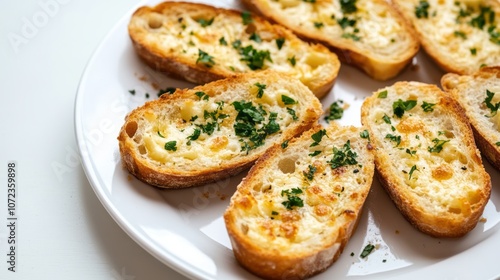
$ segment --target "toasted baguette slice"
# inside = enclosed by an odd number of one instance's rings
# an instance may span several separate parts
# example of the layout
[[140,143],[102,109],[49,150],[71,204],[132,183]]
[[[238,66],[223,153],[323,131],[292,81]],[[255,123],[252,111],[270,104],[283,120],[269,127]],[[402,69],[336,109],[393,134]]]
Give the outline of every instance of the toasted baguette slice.
[[[497,114],[495,108],[493,111],[488,107],[486,102],[494,106],[500,102],[500,67],[485,67],[478,72],[472,75],[459,75],[450,73],[443,76],[441,80],[442,87],[447,91],[449,91],[465,110],[467,116],[472,126],[477,145],[485,157],[500,171],[500,114]],[[487,92],[494,95],[490,99]]]
[[464,0],[460,1],[452,0],[394,0],[400,10],[408,20],[412,22],[423,48],[436,63],[445,71],[462,74],[472,74],[484,66],[500,65],[500,0]]
[[[323,43],[336,52],[342,62],[351,64],[361,69],[374,79],[381,80],[387,80],[397,75],[410,61],[419,50],[419,43],[414,32],[408,23],[384,0],[335,1],[269,0],[242,0],[249,8],[262,14],[266,17],[291,29],[300,36],[309,40]],[[340,2],[350,2],[351,6],[347,3],[341,6]]]
[[152,68],[195,83],[202,84],[239,73],[255,72],[264,69],[271,69],[289,74],[301,80],[319,99],[330,91],[338,74],[340,63],[336,55],[321,45],[311,45],[299,39],[290,31],[280,26],[271,24],[258,16],[246,14],[236,11],[213,7],[201,4],[177,2],[165,2],[153,7],[141,7],[133,14],[128,27],[130,36],[138,55]]
[[127,169],[139,179],[154,186],[169,188],[179,188],[200,185],[236,174],[249,167],[270,147],[303,132],[316,123],[322,112],[320,101],[300,81],[273,71],[262,71],[217,81],[192,89],[178,90],[172,95],[167,94],[136,109],[128,115],[118,137],[121,156]]
[[483,166],[479,152],[475,145],[473,135],[467,119],[461,107],[455,100],[435,86],[416,82],[398,82],[392,86],[379,90],[364,101],[361,111],[362,122],[369,130],[372,142],[376,148],[375,157],[376,168],[381,182],[396,205],[409,222],[424,233],[437,237],[458,237],[464,235],[475,227],[489,198],[491,186],[490,179]]
[[371,187],[374,170],[373,154],[368,139],[361,136],[362,128],[348,127],[339,127],[333,125],[324,130],[320,125],[289,142],[287,147],[276,145],[261,157],[238,187],[224,215],[225,222],[235,256],[242,266],[258,276],[268,279],[301,279],[318,273],[329,267],[340,255],[356,227],[363,205]]

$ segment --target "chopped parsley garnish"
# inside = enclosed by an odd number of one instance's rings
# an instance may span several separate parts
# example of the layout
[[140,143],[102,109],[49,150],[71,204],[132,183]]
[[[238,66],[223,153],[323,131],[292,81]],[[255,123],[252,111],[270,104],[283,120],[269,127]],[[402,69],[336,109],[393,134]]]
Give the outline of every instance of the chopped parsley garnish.
[[176,88],[172,87],[168,87],[164,89],[160,89],[157,94],[158,98],[159,97],[166,93],[171,94],[173,94],[176,90]]
[[314,27],[318,29],[322,28],[324,25],[322,22],[314,22]]
[[387,139],[390,139],[391,141],[396,142],[396,148],[401,142],[401,137],[399,134],[398,136],[390,134],[388,134],[384,137]]
[[346,17],[341,18],[343,19],[337,20],[337,22],[341,27],[343,29],[354,26],[356,24],[356,20],[355,19],[351,19]]
[[134,90],[129,90],[128,92],[133,95],[135,95],[136,91],[133,89]]
[[261,43],[262,41],[261,37],[256,33],[252,33],[249,38],[249,39],[254,41],[258,43]]
[[322,152],[319,150],[317,150],[313,152],[308,154],[309,156],[313,157],[320,154]]
[[288,147],[289,140],[285,140],[285,141],[281,143],[281,148],[284,149]]
[[209,68],[216,64],[215,63],[212,56],[205,52],[200,49],[199,50],[198,57],[196,61],[196,64],[200,63]]
[[496,146],[500,146],[500,141],[498,142],[495,143]]
[[165,150],[171,151],[175,151],[177,150],[176,143],[178,142],[174,141],[168,141],[170,142],[166,142],[164,146]]
[[409,174],[409,178],[408,179],[410,180],[412,176],[414,171],[419,171],[416,166],[417,165],[413,165],[410,170]]
[[257,98],[261,98],[262,97],[264,93],[264,89],[266,89],[266,85],[265,84],[261,84],[257,82],[257,83],[253,84],[258,88],[257,97]]
[[253,22],[253,19],[251,17],[251,13],[247,11],[245,11],[241,13],[242,21],[244,25],[247,25]]
[[277,38],[276,40],[276,44],[279,50],[281,50],[281,49],[283,46],[285,42],[285,38]]
[[297,65],[296,64],[296,60],[295,55],[290,58],[288,58],[288,60],[291,64],[293,66]]
[[368,130],[364,129],[366,130],[363,130],[360,134],[360,136],[361,138],[370,140],[370,138]]
[[450,141],[451,140],[441,140],[436,138],[431,141],[435,144],[434,145],[433,147],[428,147],[428,151],[431,153],[440,153],[442,151],[443,147],[444,144]]
[[316,3],[316,0],[303,0],[303,2],[310,3]]
[[198,139],[201,133],[201,130],[197,128],[195,128],[192,135],[191,135],[186,138],[190,141],[187,142],[187,145],[191,145],[191,141],[194,141]]
[[283,190],[282,189],[281,196],[285,196],[286,195],[288,200],[282,202],[282,205],[284,205],[286,209],[291,210],[295,207],[302,207],[304,206],[303,201],[298,195],[303,193],[303,191],[299,188],[291,188],[293,189]]
[[341,9],[344,14],[346,14],[353,13],[357,11],[356,2],[356,0],[340,0]]
[[385,114],[384,115],[382,118],[383,121],[388,124],[392,124],[391,123],[390,117]]
[[328,137],[325,129],[322,129],[312,135],[311,138],[312,138],[314,142],[309,146],[312,147],[319,145],[319,144],[324,136],[326,136]]
[[362,38],[353,33],[343,33],[341,37],[344,38],[348,39],[352,39],[354,41],[358,41]]
[[299,103],[295,100],[285,95],[281,95],[281,99],[284,104],[287,105],[291,105]]
[[195,95],[199,97],[201,101],[202,100],[209,100],[209,96],[204,92],[200,91],[196,92],[195,91]]
[[388,93],[388,91],[386,90],[379,92],[377,97],[380,98],[386,98]]
[[487,88],[486,93],[487,97],[485,99],[483,103],[485,103],[488,108],[490,109],[491,113],[488,117],[492,117],[496,115],[498,110],[500,107],[500,102],[494,104],[490,102],[492,101],[495,94],[496,93],[489,91]]
[[298,120],[298,116],[296,114],[295,110],[287,107],[287,109],[286,107],[288,113],[293,117],[291,118],[295,121],[296,120]]
[[410,110],[416,106],[417,102],[416,100],[410,100],[404,101],[400,99],[397,100],[399,101],[395,101],[392,106],[393,107],[393,111],[396,116],[400,118],[403,116],[405,111],[409,111]]
[[166,138],[159,132],[161,131],[157,131],[157,134],[162,138]]
[[197,21],[202,27],[206,27],[211,25],[213,23],[214,19],[215,18],[212,18],[208,20],[201,18],[202,19],[198,19]]
[[338,101],[334,101],[329,107],[329,111],[328,115],[323,118],[328,122],[332,120],[334,120],[341,119],[343,115],[344,110],[341,106],[340,104],[343,104],[343,100],[336,100]]
[[375,247],[375,246],[371,244],[367,244],[369,245],[366,245],[360,255],[361,258],[365,258],[366,257],[372,252]]
[[279,125],[276,121],[277,117],[277,113],[273,112],[271,112],[269,117],[269,121],[267,124],[263,126],[263,129],[266,133],[268,135],[274,134],[280,130],[280,126]]
[[482,29],[488,23],[492,24],[493,23],[494,23],[495,12],[490,8],[492,7],[487,7],[481,6],[480,9],[480,14],[476,17],[472,18],[470,25],[477,28]]
[[304,176],[310,181],[312,181],[314,177],[315,171],[316,173],[317,168],[311,165],[308,166],[308,171],[303,171]]
[[237,40],[232,43],[234,48],[238,49],[240,55],[242,56],[241,61],[245,61],[248,67],[253,70],[262,69],[264,65],[265,60],[272,62],[269,50],[260,50],[254,49],[252,45],[244,47],[240,47],[241,41]]
[[240,49],[242,42],[241,44],[241,40],[237,40],[233,41],[231,45],[234,47],[232,48],[239,49]]
[[273,211],[272,210],[271,215],[278,215],[279,213],[275,211]]
[[227,46],[228,44],[224,37],[221,37],[219,40],[220,45],[222,45]]
[[477,49],[476,48],[472,48],[470,49],[471,55],[476,55],[477,53]]
[[434,106],[437,104],[433,103],[429,103],[425,101],[423,101],[423,105],[422,103],[421,108],[422,108],[424,112],[433,112],[434,108]]
[[350,140],[347,140],[347,141],[341,149],[339,149],[335,147],[333,147],[333,158],[329,161],[328,162],[331,166],[332,170],[333,169],[343,166],[349,165],[353,165],[357,164],[356,157],[357,157],[357,153],[353,152],[350,145]]
[[430,6],[428,2],[423,0],[420,0],[419,4],[415,7],[415,14],[417,18],[428,18],[428,10]]
[[411,150],[407,148],[406,150],[407,151],[405,152],[411,156],[415,155],[417,151],[415,150]]
[[454,36],[457,37],[461,37],[463,39],[467,39],[467,37],[465,33],[461,31],[454,31]]

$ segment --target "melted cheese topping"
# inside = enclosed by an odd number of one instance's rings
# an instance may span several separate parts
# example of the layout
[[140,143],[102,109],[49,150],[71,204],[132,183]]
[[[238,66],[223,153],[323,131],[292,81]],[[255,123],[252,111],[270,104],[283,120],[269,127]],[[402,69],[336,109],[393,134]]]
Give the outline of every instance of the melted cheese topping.
[[[302,81],[305,85],[310,87],[322,82],[327,77],[338,71],[338,61],[333,53],[320,51],[297,39],[285,34],[281,35],[286,37],[282,47],[278,48],[276,40],[280,36],[265,30],[258,30],[258,25],[244,25],[240,16],[234,20],[234,15],[222,14],[201,16],[188,13],[183,13],[176,17],[174,12],[169,15],[154,13],[133,18],[134,24],[148,31],[143,34],[145,42],[150,42],[162,54],[178,57],[194,65],[199,57],[199,50],[203,51],[212,57],[215,64],[211,67],[215,70],[221,70],[230,74],[252,71],[243,59],[237,48],[232,45],[238,39],[241,43],[241,47],[251,46],[257,51],[269,51],[272,62],[265,59],[263,69],[271,69],[291,75]],[[201,19],[208,21],[213,20],[211,24],[204,27],[197,21]],[[254,32],[261,38],[259,42],[250,38]],[[223,38],[225,44],[220,43]],[[292,59],[295,61],[293,66]]]
[[[475,173],[476,164],[469,154],[469,150],[464,149],[464,136],[452,118],[447,116],[446,109],[441,107],[439,97],[428,95],[424,97],[418,97],[408,92],[400,91],[398,95],[393,88],[389,88],[387,99],[376,98],[368,118],[374,123],[370,125],[375,132],[378,144],[382,146],[389,159],[391,168],[390,173],[399,174],[394,179],[399,181],[418,203],[423,208],[434,213],[450,212],[460,214],[469,213],[473,204],[477,203],[481,192],[481,186],[477,183],[480,175]],[[393,104],[397,99],[418,101],[416,106],[408,111],[400,118],[396,117],[393,113]],[[432,112],[424,112],[422,107],[423,101],[434,104]],[[400,137],[399,141],[394,137]],[[390,119],[390,124],[386,122]]]
[[[461,71],[471,73],[483,66],[500,65],[500,44],[493,42],[487,28],[491,26],[495,28],[494,32],[500,33],[499,23],[500,13],[499,9],[495,11],[495,21],[489,24],[488,18],[485,25],[482,29],[471,25],[472,19],[479,16],[481,7],[488,7],[485,1],[460,1],[463,3],[453,0],[428,0],[429,5],[428,12],[428,18],[416,18],[415,13],[415,7],[419,5],[419,0],[411,1],[398,1],[398,4],[410,15],[416,28],[427,40],[429,47],[439,52],[441,59],[448,61],[452,65],[459,65]],[[464,12],[469,14],[462,16]]]
[[[310,34],[315,34],[323,40],[331,42],[335,45],[338,43],[352,45],[362,51],[367,51],[378,57],[387,57],[396,59],[407,52],[411,43],[411,39],[404,27],[398,21],[388,10],[388,6],[375,3],[373,1],[361,0],[356,1],[357,12],[346,14],[342,12],[339,1],[317,1],[314,3],[310,3],[300,0],[288,0],[268,1],[262,0],[262,5],[271,10],[273,15],[280,17],[280,19],[286,22],[286,25],[301,29]],[[344,28],[337,22],[344,17],[357,20],[355,25]],[[351,35],[355,35],[360,40],[353,40]]]

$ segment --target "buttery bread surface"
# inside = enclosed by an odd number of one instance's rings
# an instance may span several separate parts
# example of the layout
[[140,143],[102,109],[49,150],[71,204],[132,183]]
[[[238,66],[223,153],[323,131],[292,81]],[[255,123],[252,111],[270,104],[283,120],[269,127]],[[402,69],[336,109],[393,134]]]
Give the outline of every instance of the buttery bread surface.
[[181,2],[165,2],[153,7],[141,7],[133,14],[128,27],[129,33],[138,55],[152,68],[198,84],[202,84],[236,74],[270,69],[288,74],[302,81],[319,99],[330,91],[338,74],[340,63],[336,55],[322,45],[306,43],[295,36],[292,32],[281,26],[272,24],[257,16],[249,13],[212,7],[204,4]]
[[381,89],[365,100],[361,110],[363,124],[368,128],[372,142],[375,148],[375,157],[376,169],[381,182],[398,208],[411,224],[423,232],[436,237],[458,237],[464,235],[475,227],[482,214],[491,192],[490,178],[483,166],[479,152],[474,142],[473,134],[463,110],[455,100],[435,86],[416,82],[399,82],[391,86]]
[[318,125],[301,136],[281,145],[276,145],[263,155],[252,168],[231,199],[230,205],[224,215],[225,222],[231,242],[234,255],[241,265],[256,275],[268,279],[302,279],[318,273],[326,269],[338,258],[353,232],[360,217],[362,208],[371,186],[374,170],[373,156],[366,131],[362,128],[348,127],[338,127],[334,124],[326,129]]

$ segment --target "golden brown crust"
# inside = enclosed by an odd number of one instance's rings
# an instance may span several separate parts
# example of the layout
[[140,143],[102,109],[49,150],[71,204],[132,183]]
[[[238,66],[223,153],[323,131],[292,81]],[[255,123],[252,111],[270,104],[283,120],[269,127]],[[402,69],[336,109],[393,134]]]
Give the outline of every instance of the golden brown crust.
[[[161,96],[158,100],[151,101],[129,113],[118,137],[120,151],[124,165],[131,173],[144,182],[155,186],[169,188],[180,188],[201,185],[234,175],[250,167],[256,159],[260,157],[268,147],[272,146],[273,141],[280,143],[297,135],[311,127],[318,119],[322,112],[319,100],[304,86],[300,82],[285,75],[269,71],[234,76],[228,79],[220,80],[192,89],[177,90],[174,94]],[[207,158],[204,162],[199,155],[204,150],[194,150],[196,160],[192,160],[190,164],[183,167],[176,167],[170,164],[175,157],[180,158],[183,154],[167,154],[162,162],[152,158],[155,153],[153,148],[150,155],[145,149],[146,130],[150,131],[152,126],[159,126],[170,123],[176,125],[178,130],[189,129],[190,121],[182,121],[182,114],[178,109],[187,100],[200,100],[194,93],[200,91],[207,93],[210,99],[222,101],[227,104],[229,112],[233,112],[231,108],[232,99],[260,102],[249,90],[258,81],[263,84],[267,84],[267,91],[287,89],[298,99],[297,112],[298,120],[292,121],[285,127],[281,124],[281,130],[267,138],[264,145],[250,151],[247,155],[239,150],[241,144],[237,144],[237,149],[232,157],[222,160],[218,163]],[[231,131],[235,116],[231,115],[224,120],[226,127]],[[146,115],[154,113],[156,119],[164,119],[164,121],[149,121]],[[220,137],[235,137],[234,132],[222,132],[214,131],[214,136],[218,133],[229,133]],[[197,148],[209,150],[209,146],[201,145]],[[284,107],[283,112],[285,119],[289,114]],[[194,144],[185,149],[194,148]],[[223,147],[222,152],[228,152]],[[187,138],[183,136],[180,141]],[[273,108],[277,110],[277,105]]]
[[312,42],[324,44],[326,46],[337,55],[342,63],[347,63],[360,69],[376,80],[384,81],[392,78],[399,74],[408,64],[418,51],[420,47],[417,35],[407,20],[401,16],[399,12],[394,8],[392,3],[388,3],[385,1],[375,0],[371,1],[387,8],[386,11],[402,25],[404,31],[400,30],[399,33],[405,33],[410,39],[411,43],[406,50],[405,53],[396,59],[387,57],[376,57],[376,54],[359,48],[342,40],[326,37],[317,32],[312,32],[301,27],[290,24],[283,19],[283,16],[275,13],[266,7],[262,0],[242,0],[243,3],[251,10],[262,15],[271,21],[284,25],[294,31],[299,37]]
[[[228,77],[238,73],[260,71],[260,69],[253,70],[249,68],[236,70],[230,64],[223,62],[208,67],[196,61],[196,56],[182,55],[182,47],[171,47],[151,37],[157,36],[155,32],[164,27],[158,27],[152,31],[142,22],[155,17],[158,14],[162,14],[168,22],[162,24],[180,24],[177,20],[183,21],[183,17],[214,17],[218,15],[224,15],[223,20],[227,22],[224,28],[228,28],[232,25],[241,25],[241,12],[233,10],[212,7],[204,4],[183,2],[165,2],[152,7],[141,7],[133,15],[128,28],[130,37],[137,53],[142,60],[153,69],[197,84],[202,84]],[[304,82],[319,99],[330,91],[337,77],[340,64],[336,55],[320,44],[310,45],[296,37],[292,32],[278,25],[273,25],[257,15],[252,15],[252,27],[270,38],[283,38],[291,44],[296,46],[297,67],[306,63],[297,58],[307,53],[318,52],[327,58],[322,62],[329,65],[320,74],[316,73],[313,81]],[[279,72],[295,73],[294,75],[303,75],[298,71],[286,68],[290,63],[285,57],[284,61],[273,59],[273,63],[280,64],[276,68]],[[203,39],[207,48],[222,48],[218,38]],[[231,45],[232,41],[226,43],[227,48],[222,55],[229,56],[237,56],[236,52]],[[188,39],[182,37],[174,39],[180,41]],[[243,35],[248,36],[250,31],[245,31]],[[221,34],[225,34],[226,30],[220,30]],[[210,43],[206,44],[208,39]]]
[[[489,176],[484,169],[468,120],[463,110],[456,101],[439,90],[436,86],[410,82],[398,82],[392,86],[378,91],[366,99],[362,107],[362,123],[368,127],[372,141],[376,148],[375,161],[377,176],[394,203],[406,219],[419,230],[434,237],[460,237],[472,230],[476,225],[490,196],[491,184]],[[384,102],[390,102],[386,108],[391,108],[391,112],[384,112],[388,116],[393,116],[391,100],[410,98],[418,102],[436,100],[434,116],[424,115],[431,114],[420,109],[418,105],[399,120],[395,117],[390,119],[394,130],[386,135],[381,128],[388,123],[377,122],[372,112]],[[416,123],[415,118],[421,118],[422,127],[413,127],[418,133],[405,133],[400,124],[411,118]],[[442,151],[433,154],[429,149],[433,146],[433,139],[446,140]],[[401,135],[400,143],[394,149],[388,135]],[[386,100],[378,97],[378,93],[385,90],[392,96]],[[412,181],[408,174],[411,166],[415,167],[413,176],[420,176]],[[435,174],[447,169],[451,174],[442,178]],[[464,192],[461,186],[474,187]],[[393,157],[401,158],[395,163]],[[443,132],[452,138],[443,137]],[[454,143],[457,136],[460,143]],[[447,196],[455,196],[450,201]],[[445,148],[447,142],[451,147]],[[452,152],[460,148],[458,153]],[[453,153],[461,156],[456,158]],[[442,162],[435,166],[438,161]]]
[[[349,138],[358,156],[360,172],[352,172],[359,165],[339,167],[338,173],[331,171],[328,165],[324,171],[316,173],[315,177],[324,172],[332,172],[339,175],[336,180],[317,178],[307,187],[302,187],[289,178],[285,188],[301,187],[304,191],[304,208],[291,210],[286,210],[278,203],[272,207],[276,219],[262,216],[262,205],[266,205],[268,200],[280,200],[280,182],[272,186],[278,197],[263,199],[256,194],[270,176],[277,180],[281,179],[279,164],[290,157],[296,159],[296,168],[300,169],[298,162],[307,161],[312,157],[308,154],[312,142],[311,136],[323,127],[317,126],[291,141],[286,149],[276,145],[270,149],[259,159],[239,186],[224,216],[225,222],[236,259],[244,267],[253,273],[266,279],[303,279],[322,272],[337,260],[355,229],[371,185],[374,170],[372,150],[367,140],[360,139],[361,128],[342,128],[333,124],[327,130],[328,138],[321,141],[324,153],[331,151],[332,147],[342,145]],[[302,233],[300,243],[294,244],[295,235],[288,237],[292,244],[279,246],[281,237],[272,232],[288,224],[284,217],[292,216],[294,222],[300,221],[310,216],[323,214],[322,210],[315,213],[311,205],[317,206],[314,196],[306,196],[306,193],[323,194],[328,198],[336,188],[336,183],[346,187],[332,205],[334,221],[325,221],[321,227],[323,232],[314,233],[315,226],[304,227],[300,226],[309,223],[293,223],[296,234]],[[341,180],[339,176],[352,176],[352,181]],[[266,241],[257,241],[261,238],[271,238]],[[259,220],[256,224],[251,225],[254,220]],[[305,216],[304,211],[311,212]],[[293,172],[289,176],[294,177]]]

